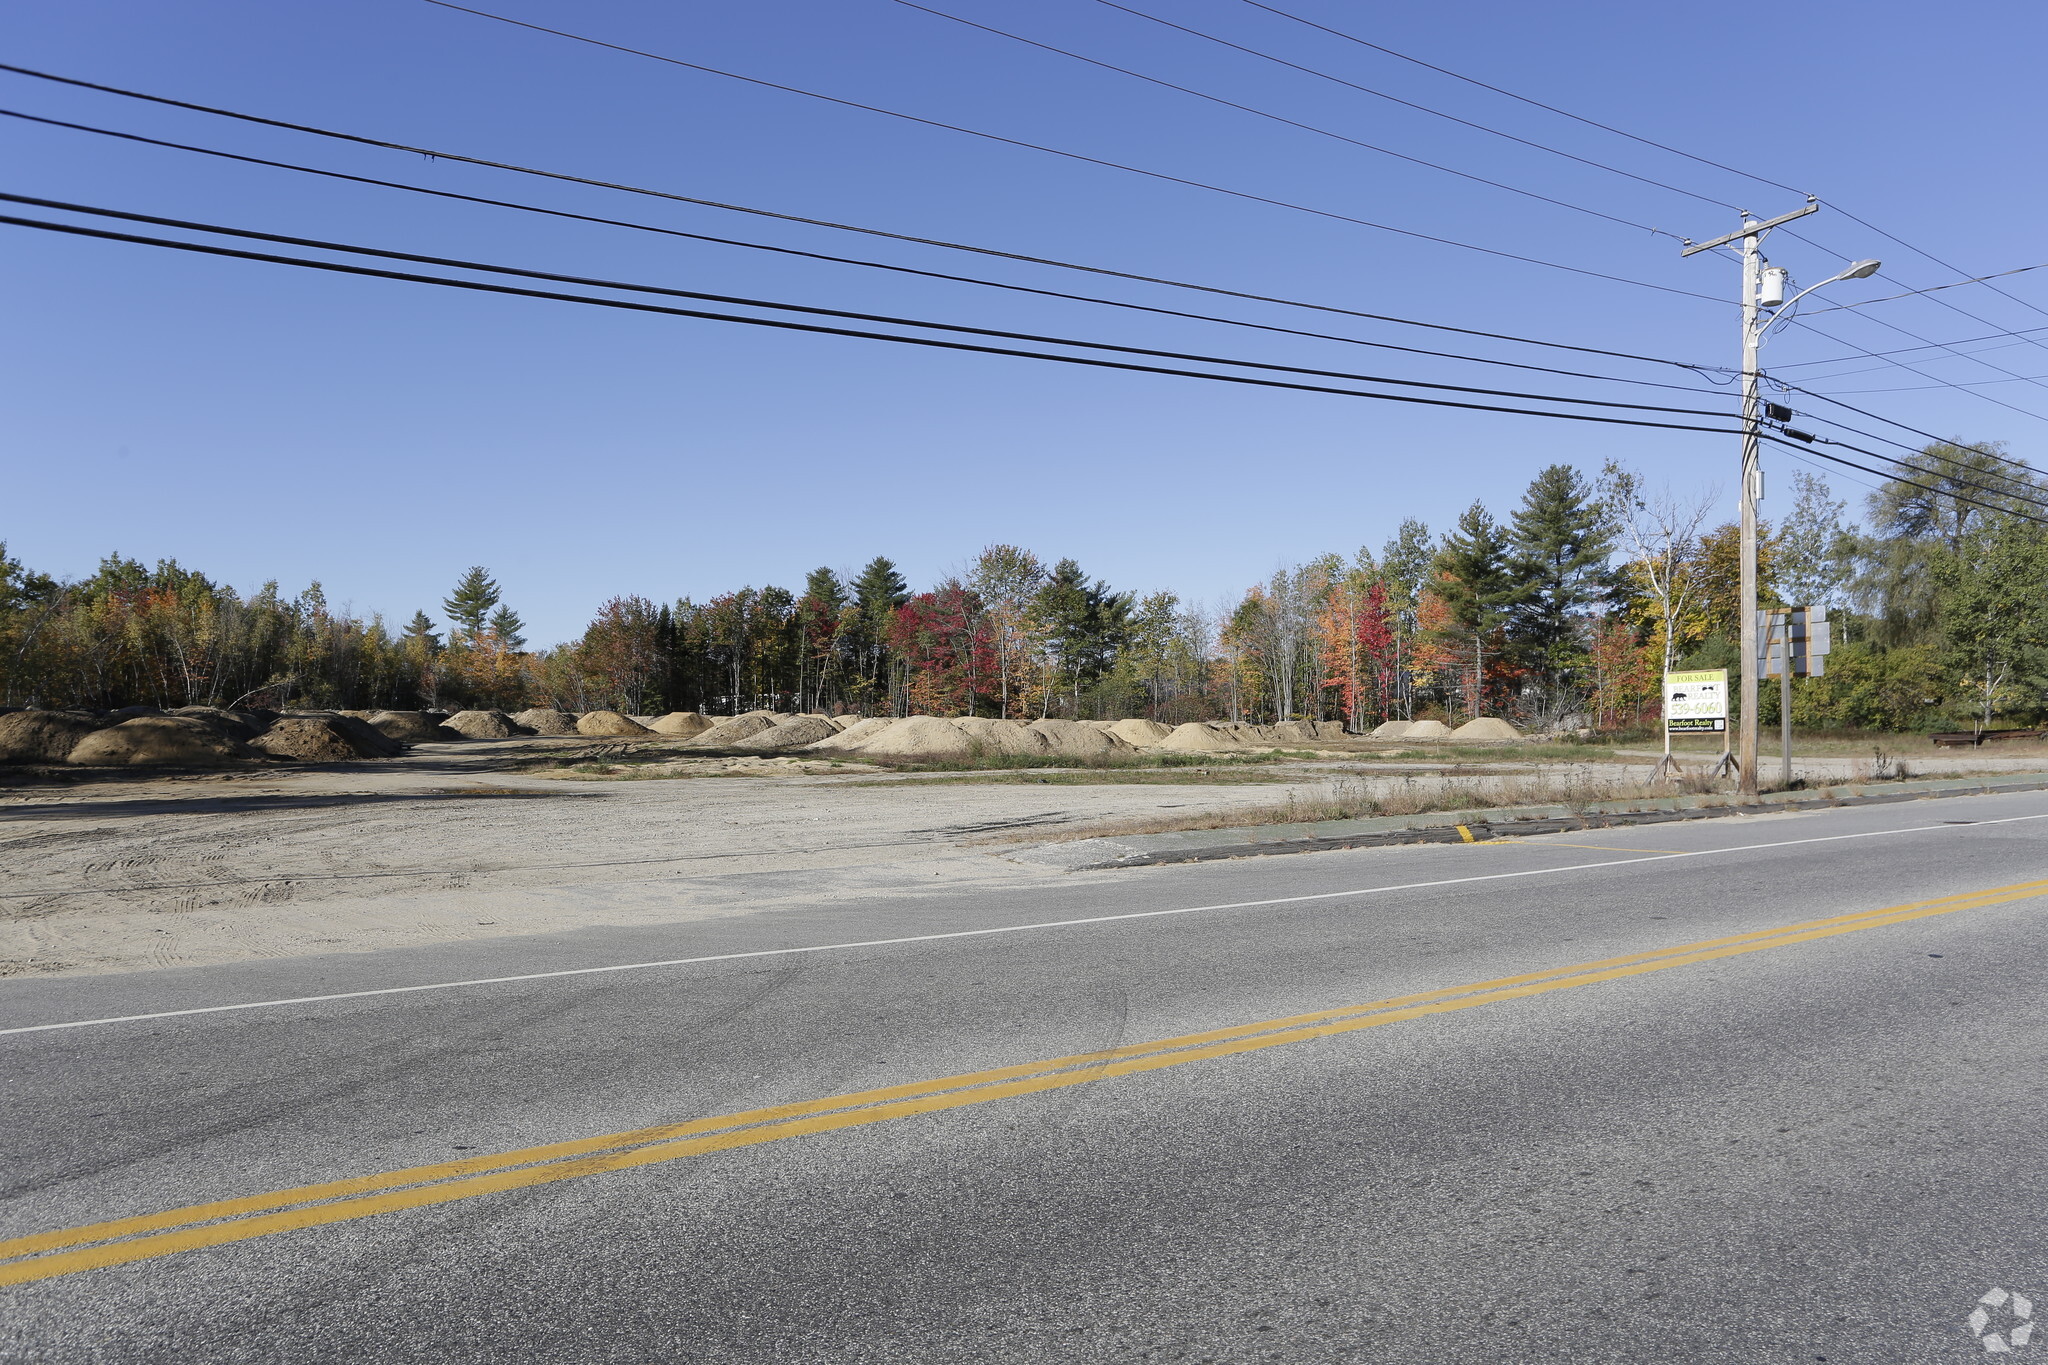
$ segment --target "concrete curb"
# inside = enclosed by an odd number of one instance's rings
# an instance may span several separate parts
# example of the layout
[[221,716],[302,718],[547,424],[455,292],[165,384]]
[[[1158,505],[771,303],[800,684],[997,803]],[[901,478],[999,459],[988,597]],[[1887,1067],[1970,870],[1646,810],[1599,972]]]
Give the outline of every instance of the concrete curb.
[[1589,803],[1573,807],[1558,805],[1479,809],[1348,820],[1107,837],[1041,845],[1010,855],[1013,859],[1075,871],[1421,843],[1452,843],[1742,815],[1755,815],[1952,797],[2048,790],[2048,774],[2030,774],[2006,780],[1973,778],[1841,783],[1817,790],[1767,794],[1750,805],[1738,805],[1728,796],[1679,796]]

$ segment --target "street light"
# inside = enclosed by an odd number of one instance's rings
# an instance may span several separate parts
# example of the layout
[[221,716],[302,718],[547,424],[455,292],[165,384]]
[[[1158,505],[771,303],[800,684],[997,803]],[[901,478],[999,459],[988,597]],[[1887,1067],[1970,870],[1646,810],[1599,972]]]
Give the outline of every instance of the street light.
[[[1844,280],[1868,278],[1882,263],[1872,259],[1860,260],[1838,274],[1784,299],[1785,272],[1773,270],[1767,287],[1760,243],[1770,229],[1819,210],[1819,202],[1810,197],[1806,206],[1761,222],[1742,211],[1742,227],[1707,243],[1684,242],[1682,258],[1741,240],[1744,266],[1741,303],[1743,336],[1742,365],[1743,388],[1740,517],[1740,725],[1736,752],[1740,795],[1753,798],[1758,794],[1759,672],[1757,617],[1758,578],[1756,502],[1762,497],[1760,457],[1761,406],[1758,388],[1758,354],[1764,331],[1788,315],[1790,305],[1821,287]],[[1791,667],[1789,646],[1785,666]]]

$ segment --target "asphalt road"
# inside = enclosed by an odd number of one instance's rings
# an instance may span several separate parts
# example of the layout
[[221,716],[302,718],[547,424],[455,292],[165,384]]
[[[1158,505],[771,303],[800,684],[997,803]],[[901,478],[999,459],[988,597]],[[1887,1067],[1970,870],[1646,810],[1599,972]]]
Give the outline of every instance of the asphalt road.
[[[216,968],[0,984],[0,1037],[5,1169],[0,1225],[0,1359],[38,1362],[1269,1361],[1950,1361],[1987,1354],[1969,1315],[1992,1288],[2048,1300],[2047,1046],[2048,796],[2032,793],[1520,840],[1253,859],[1076,877],[1049,887]],[[2022,1304],[2005,1297],[1979,1323],[2009,1342]],[[552,972],[574,974],[386,994],[397,987]],[[209,1011],[50,1030],[37,1026],[178,1010]],[[599,973],[590,967],[707,956],[720,960]],[[336,993],[347,998],[246,1009],[219,1007]]]

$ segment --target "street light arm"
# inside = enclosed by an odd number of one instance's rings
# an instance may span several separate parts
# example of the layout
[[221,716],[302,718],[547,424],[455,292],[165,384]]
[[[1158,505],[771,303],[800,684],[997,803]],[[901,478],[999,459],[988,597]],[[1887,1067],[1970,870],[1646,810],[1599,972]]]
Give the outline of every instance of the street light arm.
[[1778,321],[1788,315],[1793,305],[1811,293],[1828,285],[1850,279],[1867,278],[1880,268],[1881,262],[1874,260],[1865,260],[1857,262],[1838,274],[1799,291],[1773,311],[1772,316],[1757,329],[1759,337]]

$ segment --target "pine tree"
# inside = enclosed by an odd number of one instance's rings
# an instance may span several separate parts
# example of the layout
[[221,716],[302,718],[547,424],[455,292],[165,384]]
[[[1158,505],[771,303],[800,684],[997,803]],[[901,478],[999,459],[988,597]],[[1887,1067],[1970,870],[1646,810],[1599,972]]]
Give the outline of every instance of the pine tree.
[[834,614],[846,604],[846,588],[836,573],[828,567],[818,567],[807,575],[803,596],[818,603]]
[[451,640],[473,640],[481,633],[492,610],[499,605],[501,598],[499,587],[483,566],[472,566],[461,578],[450,597],[444,599],[443,607],[452,620]]
[[416,610],[406,628],[403,638],[408,650],[426,658],[439,651],[443,644],[434,627],[434,622],[422,610]]
[[875,705],[889,698],[891,618],[910,599],[907,584],[891,560],[877,555],[862,571],[853,584],[854,619],[851,646],[857,661],[859,699],[863,705]]
[[1474,719],[1483,714],[1485,654],[1489,644],[1505,624],[1518,593],[1509,565],[1509,539],[1504,529],[1495,522],[1481,503],[1475,502],[1459,519],[1454,530],[1446,534],[1434,561],[1440,577],[1433,587],[1442,600],[1461,649],[1469,651],[1472,670],[1471,708]]
[[522,619],[508,607],[500,605],[491,615],[488,622],[488,627],[499,648],[508,651],[515,651],[524,647],[527,642],[523,634],[524,624]]
[[1611,586],[1606,564],[1615,546],[1611,518],[1585,479],[1569,465],[1557,464],[1540,471],[1511,520],[1510,571],[1517,582],[1509,634],[1521,657],[1541,675],[1553,702],[1562,702],[1560,694],[1587,660],[1587,641],[1582,622],[1587,609],[1605,598]]

